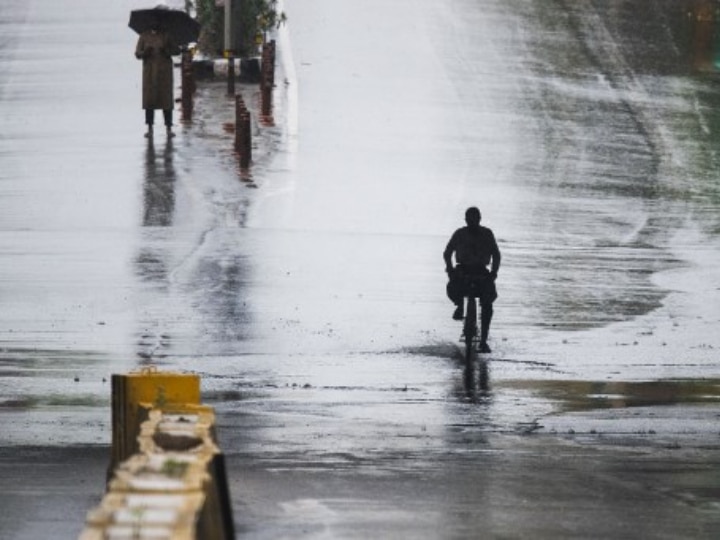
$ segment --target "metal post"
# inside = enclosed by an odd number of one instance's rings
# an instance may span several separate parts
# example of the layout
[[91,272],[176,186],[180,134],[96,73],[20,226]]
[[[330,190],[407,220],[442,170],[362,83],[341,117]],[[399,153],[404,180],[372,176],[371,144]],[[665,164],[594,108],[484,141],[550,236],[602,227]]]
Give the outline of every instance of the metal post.
[[226,54],[233,50],[232,37],[232,0],[224,0],[224,19],[224,46]]

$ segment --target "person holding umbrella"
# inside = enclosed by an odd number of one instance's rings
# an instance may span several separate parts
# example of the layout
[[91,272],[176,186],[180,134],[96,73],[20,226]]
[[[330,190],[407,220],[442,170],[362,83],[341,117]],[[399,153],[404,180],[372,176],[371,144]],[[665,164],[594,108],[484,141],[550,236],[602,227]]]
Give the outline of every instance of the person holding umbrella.
[[146,137],[153,137],[154,109],[163,109],[165,123],[169,137],[174,136],[172,129],[173,91],[173,69],[172,56],[180,54],[180,48],[198,40],[201,25],[185,11],[168,8],[162,4],[154,8],[131,10],[128,26],[139,34],[135,54],[137,58],[143,61],[143,103],[148,129]]
[[142,105],[145,112],[145,121],[147,125],[147,132],[145,136],[149,138],[153,136],[154,112],[156,108],[162,110],[168,137],[173,137],[172,127],[173,123],[172,112],[174,103],[173,94],[173,67],[172,56],[180,53],[179,47],[173,43],[169,34],[163,29],[160,18],[156,17],[152,22],[149,29],[140,33],[134,56],[143,62],[142,97]]

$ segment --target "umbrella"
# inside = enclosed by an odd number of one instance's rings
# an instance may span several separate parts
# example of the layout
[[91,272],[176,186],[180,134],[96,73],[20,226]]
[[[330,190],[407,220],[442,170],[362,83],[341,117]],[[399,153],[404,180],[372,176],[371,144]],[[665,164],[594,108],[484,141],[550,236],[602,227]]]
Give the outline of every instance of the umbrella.
[[160,28],[167,32],[174,43],[179,46],[185,45],[191,42],[196,42],[199,36],[200,28],[200,24],[184,11],[169,8],[162,6],[158,6],[154,8],[133,10],[130,14],[130,18],[128,26],[139,34],[152,29],[154,26],[159,24]]

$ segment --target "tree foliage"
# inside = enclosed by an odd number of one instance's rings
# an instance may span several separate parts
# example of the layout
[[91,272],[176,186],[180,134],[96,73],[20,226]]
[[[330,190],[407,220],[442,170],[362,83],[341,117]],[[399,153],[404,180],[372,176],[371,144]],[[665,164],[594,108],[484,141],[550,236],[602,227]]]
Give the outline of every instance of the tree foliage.
[[[232,46],[235,56],[251,56],[256,54],[258,47],[263,41],[267,33],[285,22],[286,18],[285,13],[277,11],[277,0],[233,0],[233,41]],[[189,9],[194,9],[197,19],[201,25],[201,33],[198,44],[199,51],[209,56],[221,55],[225,47],[224,40],[225,10],[223,5],[218,6],[216,0],[186,0],[186,4]]]

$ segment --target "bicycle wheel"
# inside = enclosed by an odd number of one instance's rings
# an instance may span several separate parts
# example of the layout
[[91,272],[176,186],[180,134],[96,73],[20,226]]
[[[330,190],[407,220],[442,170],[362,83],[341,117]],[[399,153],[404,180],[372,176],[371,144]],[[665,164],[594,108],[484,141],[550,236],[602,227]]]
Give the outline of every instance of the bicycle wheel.
[[465,316],[463,336],[465,344],[465,357],[467,364],[473,360],[475,352],[475,341],[477,334],[477,304],[476,299],[468,296]]

